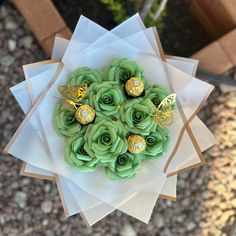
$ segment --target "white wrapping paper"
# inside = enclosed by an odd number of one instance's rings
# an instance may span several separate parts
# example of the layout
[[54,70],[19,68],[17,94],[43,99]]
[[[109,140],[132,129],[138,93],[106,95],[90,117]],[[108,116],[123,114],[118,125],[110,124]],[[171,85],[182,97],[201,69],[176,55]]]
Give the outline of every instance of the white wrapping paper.
[[[154,164],[146,164],[135,179],[126,183],[116,183],[104,177],[103,173],[89,174],[80,173],[66,164],[60,154],[63,153],[63,140],[55,134],[51,124],[52,116],[48,111],[53,109],[57,101],[55,98],[59,96],[56,89],[59,84],[65,83],[70,70],[83,66],[89,66],[97,68],[101,68],[116,57],[125,55],[139,61],[142,66],[150,69],[144,73],[150,78],[150,82],[160,84],[165,87],[169,87],[167,80],[171,82],[184,110],[186,117],[191,117],[211,90],[211,86],[188,75],[163,62],[157,58],[159,53],[153,39],[155,38],[150,29],[145,30],[137,15],[111,32],[105,30],[84,17],[81,18],[64,56],[63,61],[65,65],[56,80],[38,104],[37,108],[30,111],[26,121],[23,125],[21,131],[8,148],[9,152],[30,164],[32,168],[42,168],[47,174],[54,173],[59,174],[61,189],[70,190],[70,197],[62,191],[67,203],[72,199],[71,204],[67,207],[72,214],[83,211],[89,225],[117,208],[145,222],[149,219],[153,207],[159,194],[162,190],[162,186],[166,186],[163,191],[172,192],[167,187],[176,183],[176,177],[166,178],[168,173],[172,173],[200,162],[199,158],[187,133],[183,135],[184,144],[189,143],[188,153],[177,152],[168,168],[168,172],[164,174],[163,169],[171,149],[164,158]],[[54,67],[29,77],[33,96],[37,98],[49,81],[43,81],[38,88],[37,81],[47,78],[52,78],[58,68],[59,63],[54,63]],[[190,63],[172,58],[167,62],[183,70],[184,66],[190,75],[195,69],[195,62]],[[176,114],[177,120],[170,129],[173,137],[172,144],[172,150],[183,125],[178,110]],[[191,123],[191,129],[197,131],[206,129],[196,117]],[[28,139],[32,137],[32,147],[26,152],[21,149],[23,140]],[[216,142],[211,135],[211,139],[204,140],[201,144],[201,151]],[[132,24],[133,31],[131,36],[126,32],[119,33],[119,29],[127,29],[127,24]],[[84,192],[84,197],[91,196],[91,202],[87,201],[82,204],[75,196],[82,196]],[[61,53],[54,50],[53,58],[59,58]],[[104,214],[99,217],[95,214],[99,208]],[[146,207],[132,209],[134,205]],[[61,44],[65,47],[66,41],[60,40]],[[32,156],[35,151],[34,147],[38,150],[36,154]],[[42,143],[47,140],[47,147]],[[168,178],[170,183],[165,185]],[[29,98],[27,93],[24,98]],[[199,90],[195,91],[197,85]],[[30,104],[26,102],[25,107]],[[97,180],[95,185],[93,179]],[[39,117],[42,122],[38,122]],[[141,38],[140,42],[136,40]],[[154,172],[155,176],[150,173]],[[83,32],[82,36],[79,32]],[[208,133],[208,137],[212,134]]]

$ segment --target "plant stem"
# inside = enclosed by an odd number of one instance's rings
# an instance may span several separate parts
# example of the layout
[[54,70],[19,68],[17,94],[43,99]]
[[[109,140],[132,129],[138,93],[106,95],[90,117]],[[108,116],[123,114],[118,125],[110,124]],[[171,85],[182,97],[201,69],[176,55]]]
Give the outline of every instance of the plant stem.
[[153,2],[153,0],[145,0],[145,2],[144,2],[141,10],[140,11],[140,16],[143,21],[145,20],[152,6]]
[[153,18],[154,21],[156,21],[160,16],[162,12],[165,8],[168,1],[169,0],[162,0],[158,9]]

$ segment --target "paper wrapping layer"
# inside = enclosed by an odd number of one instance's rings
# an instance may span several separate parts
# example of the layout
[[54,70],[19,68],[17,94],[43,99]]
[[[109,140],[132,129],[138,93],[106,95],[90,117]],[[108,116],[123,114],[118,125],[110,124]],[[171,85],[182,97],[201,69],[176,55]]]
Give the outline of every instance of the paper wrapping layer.
[[[12,154],[26,161],[35,167],[42,168],[47,171],[63,175],[72,181],[80,188],[93,196],[99,196],[99,194],[104,193],[103,185],[111,186],[111,182],[105,180],[102,175],[99,176],[100,182],[104,184],[94,191],[95,186],[91,181],[96,177],[91,175],[87,181],[88,176],[81,173],[77,174],[74,168],[67,167],[64,162],[53,159],[53,155],[49,158],[43,158],[39,161],[36,156],[30,158],[30,149],[24,157],[22,152],[18,152],[21,147],[22,139],[27,137],[27,134],[33,130],[33,135],[31,134],[30,138],[34,138],[31,146],[44,149],[38,153],[38,158],[42,155],[46,156],[50,153],[57,154],[61,153],[61,149],[55,148],[55,144],[60,147],[63,141],[56,137],[51,126],[51,116],[47,113],[45,119],[45,112],[55,106],[55,101],[51,98],[58,95],[56,89],[58,84],[65,82],[69,72],[77,67],[83,66],[102,67],[112,58],[126,55],[139,61],[144,68],[152,68],[148,71],[145,71],[149,78],[151,83],[157,83],[168,88],[167,77],[170,78],[183,107],[186,116],[191,117],[199,106],[201,102],[201,97],[209,92],[213,87],[188,75],[164,63],[156,57],[158,55],[157,46],[153,44],[153,37],[150,30],[144,30],[143,26],[136,15],[129,23],[137,26],[132,35],[127,32],[120,33],[117,29],[128,28],[124,24],[112,32],[108,32],[82,16],[63,59],[65,65],[54,83],[49,89],[46,95],[38,105],[38,107],[35,111],[30,113],[29,123],[25,122],[22,131],[19,135],[12,143],[9,150]],[[140,191],[148,191],[143,194],[153,193],[157,193],[153,199],[154,204],[166,180],[166,175],[161,171],[165,163],[165,158],[158,162],[153,166],[147,165],[135,181],[122,186],[118,183],[112,193],[106,191],[105,196],[101,197],[99,201],[109,202],[114,207],[119,208],[125,212],[130,212],[130,205],[128,202],[121,204],[120,200],[113,202],[110,200],[115,196],[119,196],[121,189],[128,195],[133,195],[136,191],[136,199],[138,205]],[[171,163],[168,168],[169,173],[174,172],[198,162],[199,158],[196,154],[190,155],[191,149],[189,147],[188,161],[176,158]],[[150,172],[159,170],[152,183],[159,184],[159,188],[146,190],[144,182],[153,178],[146,170],[147,168]],[[170,127],[173,139],[172,150],[176,139],[179,139],[177,134],[183,126],[183,122],[179,118],[174,127]],[[38,82],[42,76],[49,78],[49,74],[44,75],[45,71],[32,77]],[[34,87],[34,82],[31,81],[32,91],[35,96],[39,95],[39,89]],[[42,142],[42,130],[48,144],[48,150],[45,150],[45,146]],[[38,122],[38,118],[42,120],[42,114],[44,114],[43,119],[48,120],[39,127]],[[90,31],[96,28],[98,37],[89,37],[91,34],[96,35]],[[93,64],[100,55],[104,56],[103,60],[100,60],[99,63]],[[82,36],[79,33],[86,24],[87,29]],[[129,214],[135,216],[142,214],[139,212],[134,212]],[[184,63],[179,63],[177,59],[175,63],[184,68]],[[134,40],[136,37],[142,38],[141,43]],[[183,139],[188,140],[188,135],[183,135]],[[187,92],[191,92],[193,97],[189,97]],[[198,126],[201,122],[197,120],[195,122]],[[54,57],[58,57],[59,54],[54,53]],[[139,183],[139,187],[132,187]],[[174,63],[174,59],[168,63]],[[55,168],[51,168],[52,162]],[[197,85],[199,90],[195,91]],[[131,45],[133,41],[137,43]],[[126,39],[120,39],[121,36]],[[179,115],[177,110],[177,119]],[[119,51],[115,50],[119,47]],[[214,142],[212,138],[210,142]],[[156,68],[160,69],[157,72]],[[183,154],[178,155],[183,157]],[[203,149],[207,147],[206,144]],[[149,40],[147,39],[149,34]]]

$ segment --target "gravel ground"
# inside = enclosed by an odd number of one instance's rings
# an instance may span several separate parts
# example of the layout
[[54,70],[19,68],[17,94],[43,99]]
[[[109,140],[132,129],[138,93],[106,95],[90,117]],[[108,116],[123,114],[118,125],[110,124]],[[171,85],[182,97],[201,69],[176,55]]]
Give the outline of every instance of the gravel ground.
[[[55,183],[19,176],[20,161],[5,154],[1,151],[0,156],[0,234],[9,236],[18,235],[44,235],[48,236],[59,235],[90,235],[103,236],[110,235],[133,236],[137,235],[180,236],[208,236],[227,235],[232,236],[236,234],[235,222],[236,164],[235,158],[236,154],[235,146],[236,136],[236,99],[236,91],[223,90],[217,89],[211,97],[210,104],[201,115],[218,138],[220,144],[205,155],[209,161],[205,166],[180,175],[178,181],[178,198],[176,203],[160,199],[154,209],[149,225],[142,223],[118,211],[114,212],[91,228],[86,228],[79,215],[64,219],[63,210]],[[30,31],[19,13],[10,6],[6,4],[0,7],[0,85],[1,89],[0,96],[0,133],[1,149],[5,146],[24,117],[20,109],[9,91],[9,87],[23,80],[23,74],[21,65],[46,59],[45,55],[35,41]]]

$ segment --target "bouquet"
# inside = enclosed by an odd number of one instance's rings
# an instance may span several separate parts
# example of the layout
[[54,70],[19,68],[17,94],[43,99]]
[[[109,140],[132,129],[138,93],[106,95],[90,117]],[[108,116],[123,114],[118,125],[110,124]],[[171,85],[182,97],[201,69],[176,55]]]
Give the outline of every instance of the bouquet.
[[23,66],[26,81],[12,87],[11,91],[22,108],[26,116],[7,146],[5,151],[24,161],[21,171],[22,175],[54,180],[57,184],[66,216],[80,213],[86,224],[90,226],[116,209],[126,213],[148,224],[154,206],[158,198],[176,199],[177,174],[181,173],[201,165],[205,162],[202,152],[216,143],[214,137],[196,115],[203,105],[214,86],[193,77],[196,71],[197,64],[195,60],[164,55],[158,36],[155,28],[145,28],[138,14],[136,14],[109,32],[85,17],[81,16],[70,41],[56,36],[51,60]]
[[104,168],[107,176],[113,180],[133,178],[141,167],[142,160],[148,160],[160,158],[166,150],[169,142],[168,131],[163,125],[172,122],[175,105],[175,94],[171,94],[166,90],[158,85],[149,86],[143,73],[143,69],[134,61],[124,58],[119,58],[112,61],[112,64],[105,69],[101,71],[86,67],[79,68],[72,72],[67,81],[66,85],[57,87],[62,96],[61,100],[56,106],[54,118],[54,126],[57,133],[65,138],[65,160],[70,164],[76,167],[83,172],[94,172],[99,166]]

